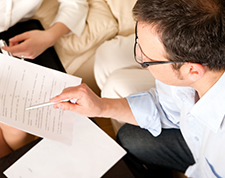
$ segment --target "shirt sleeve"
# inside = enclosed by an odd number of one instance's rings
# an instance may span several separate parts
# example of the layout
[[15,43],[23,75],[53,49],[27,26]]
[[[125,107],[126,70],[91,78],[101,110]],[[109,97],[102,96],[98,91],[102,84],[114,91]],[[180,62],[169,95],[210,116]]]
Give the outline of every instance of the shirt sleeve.
[[51,25],[52,25],[57,22],[60,22],[64,24],[74,33],[78,36],[80,36],[82,33],[84,29],[88,12],[88,4],[87,0],[58,0],[58,1],[60,4],[57,15]]
[[158,81],[156,81],[156,88],[158,89],[153,88],[148,91],[149,92],[143,92],[132,95],[131,95],[126,98],[128,102],[134,116],[137,122],[140,126],[142,128],[144,128],[151,132],[153,136],[158,136],[161,132],[162,128],[179,128],[180,112],[180,110],[175,103],[173,95],[174,88],[171,86],[166,85]]

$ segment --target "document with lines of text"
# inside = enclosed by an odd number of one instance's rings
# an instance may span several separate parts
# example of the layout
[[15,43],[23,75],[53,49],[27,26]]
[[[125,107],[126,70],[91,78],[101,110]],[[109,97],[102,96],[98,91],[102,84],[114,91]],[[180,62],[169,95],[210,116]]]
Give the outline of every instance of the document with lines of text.
[[54,70],[24,61],[20,60],[16,58],[0,54],[0,122],[4,123],[40,137],[42,137],[66,143],[67,144],[72,144],[74,117],[74,113],[69,111],[63,111],[60,109],[54,109],[53,106],[48,106],[36,109],[26,111],[25,108],[36,104],[47,102],[54,96],[62,92],[63,89],[70,86],[75,86],[81,84],[81,78],[70,75]]

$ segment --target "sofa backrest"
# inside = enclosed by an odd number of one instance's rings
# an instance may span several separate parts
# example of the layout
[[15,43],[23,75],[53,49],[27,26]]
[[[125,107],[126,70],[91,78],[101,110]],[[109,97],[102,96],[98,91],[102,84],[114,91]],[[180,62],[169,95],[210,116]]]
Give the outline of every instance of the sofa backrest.
[[[73,74],[83,63],[89,59],[89,57],[95,53],[96,48],[106,40],[113,38],[118,32],[118,25],[116,20],[112,14],[110,9],[105,0],[88,0],[89,6],[89,10],[84,31],[80,37],[78,37],[74,34],[65,36],[59,39],[54,46],[57,52],[59,57],[68,73]],[[40,20],[40,21],[45,29],[48,29],[54,18],[58,10],[59,4],[57,0],[44,0],[40,8],[36,13],[33,18]]]
[[110,8],[112,12],[112,13],[117,21],[119,26],[117,27],[119,27],[118,31],[118,35],[127,36],[133,33],[134,33],[135,22],[134,22],[132,14],[132,9],[137,0],[105,0]]

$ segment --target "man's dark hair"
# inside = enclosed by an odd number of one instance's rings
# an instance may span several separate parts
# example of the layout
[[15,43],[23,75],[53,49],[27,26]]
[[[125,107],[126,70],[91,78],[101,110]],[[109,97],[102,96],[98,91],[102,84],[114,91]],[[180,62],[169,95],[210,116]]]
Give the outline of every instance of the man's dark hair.
[[133,9],[134,20],[139,21],[146,22],[156,27],[158,33],[168,55],[168,60],[175,61],[185,61],[203,63],[208,63],[209,70],[225,70],[225,0],[138,0]]

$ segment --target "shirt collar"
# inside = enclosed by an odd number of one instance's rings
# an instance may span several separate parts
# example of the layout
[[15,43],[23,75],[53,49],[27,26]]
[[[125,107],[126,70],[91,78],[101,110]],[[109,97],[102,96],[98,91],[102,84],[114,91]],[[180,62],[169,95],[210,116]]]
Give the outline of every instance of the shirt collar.
[[225,108],[224,110],[225,104],[225,91],[224,93],[225,87],[225,73],[224,73],[214,86],[197,102],[190,111],[190,115],[191,114],[199,121],[205,125],[210,129],[215,132],[217,132],[224,118],[225,112]]

